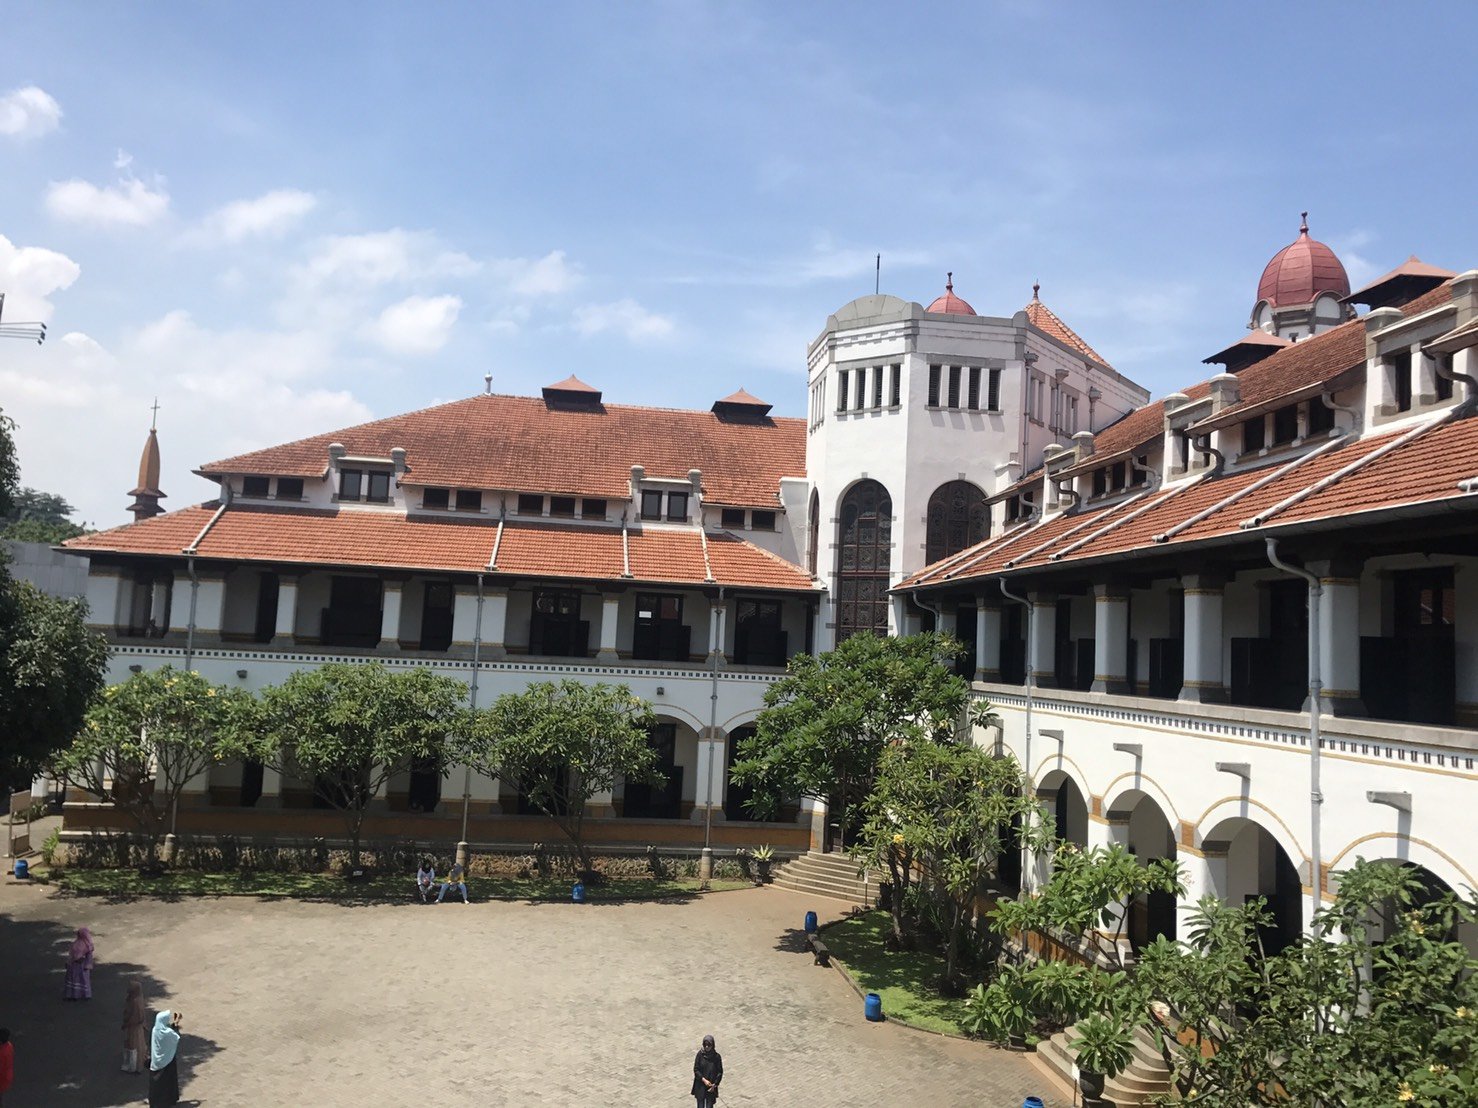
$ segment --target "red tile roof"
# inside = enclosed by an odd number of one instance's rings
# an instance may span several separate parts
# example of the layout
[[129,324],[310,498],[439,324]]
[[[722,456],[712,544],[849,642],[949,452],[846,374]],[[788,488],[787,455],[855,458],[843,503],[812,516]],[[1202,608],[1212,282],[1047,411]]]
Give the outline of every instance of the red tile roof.
[[[695,528],[631,529],[624,540],[620,529],[523,522],[505,524],[499,541],[497,523],[430,518],[373,510],[316,510],[229,506],[200,542],[195,556],[209,560],[470,573],[484,572],[511,576],[694,585],[715,584],[743,588],[812,592],[815,586],[800,568],[731,534],[711,534],[705,537]],[[90,554],[106,553],[179,557],[213,517],[215,505],[205,505],[79,538],[66,544],[69,549]],[[486,568],[497,546],[496,569]],[[629,550],[630,578],[624,577]]]
[[1090,358],[1101,365],[1111,368],[1108,362],[1092,348],[1040,300],[1034,285],[1033,298],[1025,308],[1029,324],[1072,349]]
[[407,484],[566,494],[621,499],[629,495],[630,466],[643,464],[649,477],[686,477],[692,467],[702,470],[705,500],[714,504],[768,508],[778,507],[780,478],[805,476],[805,419],[765,417],[741,422],[723,420],[712,412],[609,405],[579,409],[547,404],[543,399],[495,395],[477,396],[212,462],[198,471],[204,475],[249,474],[318,477],[326,471],[329,443],[343,443],[350,456],[388,457],[391,448],[404,447],[409,467]]

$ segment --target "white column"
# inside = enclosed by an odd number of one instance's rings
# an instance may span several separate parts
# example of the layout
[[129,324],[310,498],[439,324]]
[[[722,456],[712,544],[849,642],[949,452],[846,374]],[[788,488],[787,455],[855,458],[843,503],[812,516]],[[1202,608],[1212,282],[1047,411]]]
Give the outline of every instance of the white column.
[[257,807],[281,807],[281,788],[282,776],[278,770],[264,765],[262,773],[262,793],[257,802]]
[[[500,779],[473,772],[468,779],[462,766],[454,767],[447,781],[459,787],[466,779],[472,814],[501,814],[500,793]],[[444,795],[443,799],[450,811],[460,803],[460,796]]]
[[710,606],[709,621],[709,645],[707,658],[710,663],[717,657],[718,662],[722,665],[725,660],[724,648],[725,642],[725,607],[715,602]]
[[602,790],[593,794],[586,804],[586,816],[592,818],[615,818],[615,812],[612,792],[608,790]]
[[1321,690],[1324,709],[1337,716],[1364,715],[1365,709],[1360,694],[1360,630],[1359,626],[1360,566],[1354,562],[1338,560],[1313,565],[1310,569],[1319,576],[1321,588],[1320,619]]
[[691,817],[694,822],[703,822],[709,809],[713,809],[713,820],[717,822],[723,819],[722,802],[724,786],[724,768],[726,764],[726,734],[721,728],[704,729],[698,734],[695,770],[694,795],[695,799]]
[[1090,691],[1122,695],[1129,692],[1127,680],[1127,646],[1129,603],[1129,590],[1123,586],[1108,584],[1098,584],[1093,587],[1095,613],[1094,678]]
[[957,635],[958,627],[958,614],[957,609],[941,604],[939,610],[936,629],[940,634]]
[[92,567],[89,573],[86,586],[86,602],[88,606],[88,626],[113,632],[119,623],[120,595],[124,593],[122,571],[114,567]]
[[1027,661],[1028,668],[1034,676],[1035,685],[1055,688],[1058,684],[1055,666],[1056,608],[1056,595],[1052,593],[1033,592],[1028,594],[1030,626],[1029,630],[1030,652]]
[[619,610],[621,594],[607,594],[602,597],[602,611],[599,635],[599,649],[595,659],[600,663],[615,664],[620,661],[617,645]]
[[168,611],[169,626],[168,630],[170,635],[184,637],[189,631],[191,604],[191,580],[185,569],[181,568],[174,573]]
[[160,635],[167,629],[170,621],[171,587],[169,580],[161,578],[154,581],[151,587],[150,604],[148,611],[150,619]]
[[1222,853],[1205,854],[1193,853],[1183,846],[1177,850],[1177,861],[1180,866],[1186,893],[1177,902],[1177,936],[1183,938],[1189,935],[1191,929],[1190,918],[1202,897],[1206,895],[1221,896],[1226,888],[1226,855]]
[[484,606],[482,622],[482,636],[481,657],[486,660],[503,658],[506,654],[506,630],[508,603],[508,593],[506,589],[487,589],[484,594]]
[[272,645],[280,648],[289,647],[295,643],[295,632],[297,618],[298,576],[278,575],[278,586],[277,607]]
[[1223,608],[1225,577],[1214,573],[1203,573],[1183,576],[1185,627],[1182,688],[1178,699],[1195,702],[1225,702],[1229,695],[1223,680]]
[[836,647],[836,630],[835,625],[836,609],[829,593],[823,595],[815,613],[815,631],[813,643],[815,652],[819,654],[829,652]]
[[379,647],[380,651],[398,651],[400,647],[399,642],[401,618],[401,605],[404,582],[397,580],[386,580],[383,585],[382,602],[382,624]]
[[976,681],[996,682],[1000,680],[1000,653],[1002,612],[998,602],[989,603],[983,596],[976,600],[976,671],[974,677]]
[[477,608],[478,602],[476,585],[459,585],[455,587],[453,602],[452,649],[470,652],[477,633]]

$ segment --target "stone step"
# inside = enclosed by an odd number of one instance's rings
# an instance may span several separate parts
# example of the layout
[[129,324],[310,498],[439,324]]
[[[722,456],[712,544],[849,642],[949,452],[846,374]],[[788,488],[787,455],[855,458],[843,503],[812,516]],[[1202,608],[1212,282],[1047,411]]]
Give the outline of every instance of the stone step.
[[[1152,1096],[1170,1090],[1169,1077],[1157,1055],[1150,1056],[1143,1052],[1144,1044],[1136,1033],[1135,1054],[1128,1068],[1123,1073],[1105,1082],[1105,1097],[1119,1108],[1134,1108],[1147,1104]],[[1068,1083],[1073,1084],[1076,1052],[1066,1044],[1075,1035],[1071,1028],[1057,1033],[1038,1046],[1039,1059]]]
[[819,855],[807,853],[786,864],[786,868],[806,869],[818,872],[825,872],[841,876],[856,878],[859,873],[860,868],[857,862],[845,856],[835,855]]
[[[773,883],[777,887],[789,891],[831,899],[844,900],[854,904],[863,904],[864,900],[863,890],[858,886],[839,885],[828,881],[816,880],[793,876],[777,876]],[[876,892],[875,888],[867,899],[869,904],[875,899]]]

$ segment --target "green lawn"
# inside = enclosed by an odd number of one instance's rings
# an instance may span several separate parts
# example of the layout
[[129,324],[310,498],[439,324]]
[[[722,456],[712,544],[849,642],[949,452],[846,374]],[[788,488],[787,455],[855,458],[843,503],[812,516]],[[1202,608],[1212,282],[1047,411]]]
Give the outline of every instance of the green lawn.
[[935,986],[943,968],[943,959],[935,955],[915,951],[891,952],[884,948],[884,939],[892,930],[887,912],[874,911],[826,928],[824,938],[835,959],[840,960],[862,990],[879,994],[886,1018],[934,1031],[964,1035],[960,1021],[964,1014],[964,1000],[941,997]]
[[[175,898],[203,896],[253,896],[336,901],[352,903],[412,902],[417,899],[411,876],[378,876],[354,883],[330,874],[220,873],[177,871],[149,878],[128,869],[87,870],[67,869],[53,873],[49,879],[62,889],[75,894],[128,898],[142,897]],[[586,889],[587,901],[607,903],[692,897],[700,892],[698,879],[635,879],[612,879]],[[570,901],[573,881],[563,879],[473,878],[467,883],[472,900]],[[710,881],[710,891],[726,891],[750,886],[749,882],[734,880]],[[460,899],[454,889],[447,895]]]

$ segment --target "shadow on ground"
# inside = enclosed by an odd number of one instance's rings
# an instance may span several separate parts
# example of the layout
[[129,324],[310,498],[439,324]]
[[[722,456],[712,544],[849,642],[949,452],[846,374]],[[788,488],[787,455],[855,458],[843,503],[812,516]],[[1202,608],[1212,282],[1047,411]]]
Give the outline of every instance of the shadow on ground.
[[95,930],[96,960],[92,976],[92,1000],[64,1002],[62,995],[67,952],[77,927],[89,922],[83,905],[75,921],[18,921],[8,914],[0,914],[0,978],[0,1024],[10,1029],[15,1055],[15,1082],[6,1099],[6,1108],[105,1108],[138,1103],[147,1097],[147,1076],[121,1072],[123,1004],[131,978],[141,982],[150,1020],[158,1009],[179,1006],[187,1014],[178,1061],[183,1103],[189,1105],[189,1086],[196,1067],[223,1049],[215,1042],[193,1032],[188,1023],[189,1001],[171,997],[168,985],[138,964],[110,961],[108,954],[108,934]]

